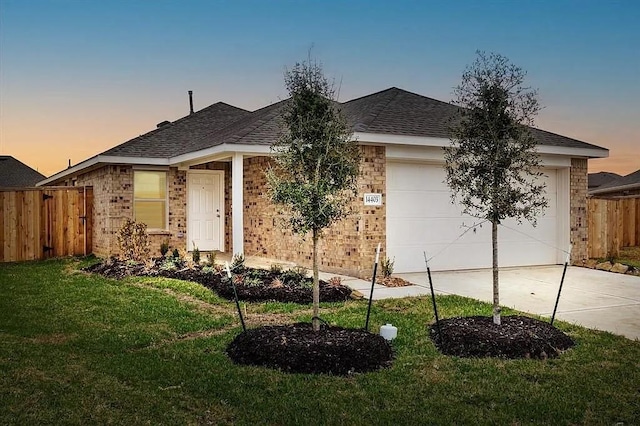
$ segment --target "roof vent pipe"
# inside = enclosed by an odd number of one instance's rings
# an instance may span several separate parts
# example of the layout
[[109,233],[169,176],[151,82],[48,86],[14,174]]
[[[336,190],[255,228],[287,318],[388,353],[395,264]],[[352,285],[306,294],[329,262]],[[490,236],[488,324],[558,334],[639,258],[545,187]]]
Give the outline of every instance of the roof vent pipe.
[[194,91],[190,90],[188,92],[189,97],[190,113],[191,114],[195,113],[194,112],[193,103],[193,92]]

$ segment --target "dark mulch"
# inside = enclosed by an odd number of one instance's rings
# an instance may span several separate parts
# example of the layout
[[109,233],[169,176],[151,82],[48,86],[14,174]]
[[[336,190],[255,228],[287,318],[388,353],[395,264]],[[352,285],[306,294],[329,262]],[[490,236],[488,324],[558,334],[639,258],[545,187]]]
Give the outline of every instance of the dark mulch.
[[[163,259],[156,259],[148,264],[127,262],[113,258],[84,268],[86,271],[103,275],[110,278],[120,279],[130,276],[158,276],[196,282],[212,290],[225,299],[234,300],[233,286],[223,271],[215,270],[203,270],[201,266],[189,267],[183,262],[176,262],[177,268],[173,269],[162,269]],[[312,278],[295,279],[295,275],[287,271],[279,272],[274,272],[252,268],[242,268],[233,274],[239,300],[249,302],[273,301],[306,304],[312,303]],[[352,291],[349,287],[339,284],[331,284],[321,279],[320,284],[320,301],[325,302],[344,302],[350,298]]]
[[[313,300],[311,286],[282,285],[281,287],[273,287],[268,284],[247,286],[242,282],[236,282],[236,289],[239,300],[250,302],[272,301],[285,302],[292,302],[302,304],[311,304]],[[323,302],[342,302],[348,299],[353,291],[350,288],[342,285],[336,286],[330,285],[323,281],[320,281],[320,300]],[[234,300],[233,288],[231,284],[228,280],[213,280],[203,285],[213,290],[220,296],[229,300]]]
[[500,325],[494,325],[492,317],[476,316],[469,317],[457,317],[440,320],[441,336],[435,323],[430,326],[430,335],[436,346],[443,354],[464,357],[534,358],[543,359],[559,356],[562,352],[574,346],[574,341],[564,333],[546,322],[523,316],[502,316]]
[[361,329],[349,329],[333,326],[323,326],[319,332],[314,332],[310,323],[298,323],[280,326],[267,326],[250,329],[238,335],[227,347],[227,354],[235,363],[273,368],[292,373],[323,373],[337,375],[348,375],[354,373],[373,371],[390,366],[393,358],[393,350],[387,341],[380,336]]

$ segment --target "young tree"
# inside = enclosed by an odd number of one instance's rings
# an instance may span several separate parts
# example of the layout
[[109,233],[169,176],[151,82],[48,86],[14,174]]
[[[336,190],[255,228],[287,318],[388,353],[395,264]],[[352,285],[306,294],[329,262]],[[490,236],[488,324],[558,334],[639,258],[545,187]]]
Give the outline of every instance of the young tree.
[[334,86],[326,80],[320,64],[308,62],[298,63],[290,70],[285,73],[285,83],[290,96],[282,116],[284,133],[272,147],[275,157],[275,166],[266,171],[270,197],[273,202],[283,206],[288,216],[288,224],[294,233],[305,235],[310,231],[313,245],[313,329],[319,330],[319,319],[318,242],[325,228],[348,215],[351,196],[357,193],[356,181],[359,174],[360,151],[345,120],[336,107]]
[[445,167],[447,175],[447,182],[453,193],[452,202],[459,199],[465,214],[490,221],[492,226],[493,270],[493,319],[495,324],[500,324],[498,265],[498,226],[505,218],[514,218],[520,223],[526,219],[535,226],[537,216],[548,206],[544,195],[545,185],[539,181],[541,175],[535,140],[529,130],[540,108],[537,98],[537,91],[524,86],[525,71],[509,62],[507,58],[498,54],[486,54],[478,50],[476,61],[463,72],[461,84],[454,89],[454,104],[459,106],[459,116],[451,127],[451,145],[445,149]]

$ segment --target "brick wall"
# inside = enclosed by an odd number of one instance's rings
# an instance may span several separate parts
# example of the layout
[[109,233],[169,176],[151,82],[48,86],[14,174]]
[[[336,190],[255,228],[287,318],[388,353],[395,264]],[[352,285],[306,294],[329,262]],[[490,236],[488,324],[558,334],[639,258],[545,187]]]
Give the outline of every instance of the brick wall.
[[[363,194],[367,192],[382,193],[385,200],[386,159],[384,147],[361,146],[363,158],[360,177],[358,181],[358,195],[351,204],[354,214],[327,229],[319,243],[319,257],[321,269],[332,272],[363,276],[370,274],[378,242],[385,244],[386,218],[384,205],[379,207],[363,206]],[[272,160],[266,157],[252,157],[244,160],[244,246],[246,256],[260,256],[294,262],[307,267],[312,267],[312,248],[310,235],[305,239],[293,234],[283,227],[284,217],[278,214],[278,208],[270,203],[266,193],[266,179],[263,172]]]
[[133,193],[133,181],[132,170],[130,166],[108,165],[78,176],[77,186],[91,185],[94,189],[94,209],[93,214],[94,222],[92,240],[93,238],[93,253],[99,256],[107,256],[117,253],[117,244],[115,236],[125,218],[132,217],[133,211],[132,197]]
[[570,238],[573,245],[571,257],[571,264],[582,265],[584,260],[588,259],[588,232],[587,209],[587,189],[588,185],[587,178],[587,159],[571,158],[570,181]]
[[[78,176],[76,185],[91,185],[94,189],[94,200],[93,253],[99,256],[106,257],[118,254],[118,249],[116,236],[125,219],[133,217],[133,170],[131,166],[108,165]],[[186,248],[185,236],[186,232],[186,172],[171,167],[167,174],[168,184],[169,214],[168,230],[161,232],[151,232],[149,236],[151,255],[155,256],[159,255],[161,242],[168,241],[172,248]]]

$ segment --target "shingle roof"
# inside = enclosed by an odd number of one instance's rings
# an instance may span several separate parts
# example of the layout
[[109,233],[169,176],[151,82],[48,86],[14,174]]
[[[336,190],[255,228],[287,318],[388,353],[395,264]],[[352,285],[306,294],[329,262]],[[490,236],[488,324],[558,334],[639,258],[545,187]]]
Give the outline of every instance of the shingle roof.
[[221,130],[210,132],[202,137],[203,138],[195,143],[202,149],[223,144],[270,145],[277,140],[281,133],[280,118],[281,113],[286,104],[287,99],[262,108],[255,111],[248,115],[242,117]]
[[218,102],[195,113],[186,116],[172,123],[164,125],[152,131],[123,143],[102,153],[102,155],[112,156],[158,158],[167,158],[199,150],[201,146],[198,142],[203,136],[224,128],[233,122],[243,117],[251,115],[249,111],[232,106],[222,102]]
[[355,131],[373,133],[448,138],[449,134],[447,130],[449,119],[455,116],[457,110],[456,106],[397,88],[392,88],[366,96],[352,100],[342,104],[342,110]]
[[0,156],[0,187],[28,187],[35,186],[36,183],[46,178],[44,175],[35,170],[11,156]]
[[632,173],[618,178],[603,184],[597,188],[591,190],[592,193],[596,194],[615,192],[633,188],[640,187],[640,169]]
[[[119,145],[100,154],[106,156],[141,157],[146,158],[169,158],[225,144],[270,145],[281,135],[280,114],[287,101],[284,100],[251,112],[220,102]],[[447,128],[451,119],[459,108],[453,105],[394,87],[388,89],[342,103],[337,103],[338,108],[342,111],[354,131],[380,134],[446,138],[450,137]],[[603,149],[594,145],[534,128],[533,133],[540,145]]]
[[597,188],[607,183],[622,177],[616,173],[606,172],[600,172],[596,173],[592,173],[588,174],[588,188],[593,189]]
[[[448,125],[455,118],[459,108],[454,105],[400,89],[392,86],[392,88],[343,103],[343,110],[348,120],[353,125],[354,131],[388,134],[442,138],[449,139]],[[595,145],[532,127],[532,134],[540,145],[580,148],[604,149]]]

